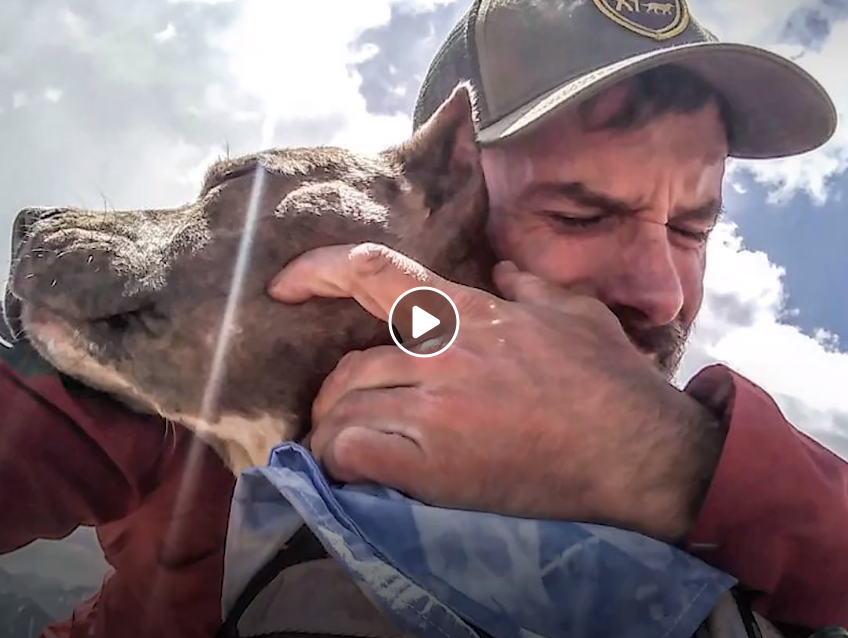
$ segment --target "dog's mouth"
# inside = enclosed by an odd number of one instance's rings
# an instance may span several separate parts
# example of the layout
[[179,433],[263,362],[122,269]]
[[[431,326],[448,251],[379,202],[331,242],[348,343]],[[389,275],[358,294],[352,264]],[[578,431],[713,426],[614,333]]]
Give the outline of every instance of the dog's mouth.
[[129,333],[137,333],[152,337],[160,336],[168,323],[168,317],[154,303],[148,303],[136,309],[112,313],[99,317],[91,318],[85,321],[94,329],[107,332],[116,337]]
[[50,351],[60,347],[71,345],[77,348],[86,344],[78,328],[66,319],[46,308],[20,302],[20,312],[16,320],[20,326],[20,334],[24,336],[41,350],[50,358]]
[[16,341],[23,333],[23,327],[21,319],[22,307],[21,301],[13,295],[9,286],[7,285],[2,309],[3,313],[4,325],[3,336],[7,341],[12,342]]
[[10,308],[7,303],[6,316],[7,322],[16,336],[24,335],[43,344],[65,342],[93,354],[119,347],[125,337],[131,334],[146,337],[155,337],[161,335],[167,327],[168,319],[155,305],[149,304],[130,310],[109,313],[99,316],[82,318],[70,316],[49,307],[15,299]]
[[40,307],[24,302],[21,306],[20,321],[27,339],[39,354],[56,369],[116,398],[136,412],[154,414],[159,412],[158,406],[147,397],[140,395],[130,381],[119,374],[108,362],[116,355],[112,350],[115,342],[103,337],[106,331],[113,332],[115,328],[126,329],[140,318],[122,316],[136,313],[124,313],[120,316],[108,316],[94,322],[84,322],[81,326],[78,321],[64,317],[48,308]]

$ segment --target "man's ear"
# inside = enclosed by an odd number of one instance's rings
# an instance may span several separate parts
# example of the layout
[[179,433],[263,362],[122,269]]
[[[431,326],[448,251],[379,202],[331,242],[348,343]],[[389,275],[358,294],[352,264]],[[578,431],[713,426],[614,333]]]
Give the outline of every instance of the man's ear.
[[425,193],[426,206],[432,211],[436,211],[464,188],[483,176],[474,123],[474,96],[472,87],[468,83],[459,84],[426,123],[422,125],[408,141],[395,150],[395,157],[402,165],[405,176]]

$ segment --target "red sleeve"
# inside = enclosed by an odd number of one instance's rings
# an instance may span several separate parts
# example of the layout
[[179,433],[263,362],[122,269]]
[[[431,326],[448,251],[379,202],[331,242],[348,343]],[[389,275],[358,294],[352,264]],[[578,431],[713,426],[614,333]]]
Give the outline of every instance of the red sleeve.
[[712,366],[699,373],[685,390],[709,405],[711,398],[721,405],[728,432],[721,459],[705,502],[688,541],[688,551],[737,578],[743,584],[762,593],[757,610],[772,621],[814,628],[830,625],[848,626],[848,464],[788,423],[773,400],[762,389],[723,366]]
[[81,525],[99,525],[122,518],[140,502],[147,490],[147,478],[157,459],[165,436],[159,420],[146,419],[132,428],[126,422],[126,410],[121,411],[109,400],[59,376],[23,342],[9,349],[0,343],[0,398],[2,402],[0,421],[0,488],[0,554],[15,550],[37,539],[59,539]]

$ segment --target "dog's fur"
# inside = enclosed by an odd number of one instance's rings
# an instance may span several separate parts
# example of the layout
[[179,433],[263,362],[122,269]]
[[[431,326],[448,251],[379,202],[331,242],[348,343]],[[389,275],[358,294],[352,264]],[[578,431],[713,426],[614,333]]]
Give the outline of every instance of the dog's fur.
[[[42,356],[60,371],[92,387],[112,394],[137,410],[156,413],[191,429],[215,447],[233,472],[266,462],[270,448],[285,439],[300,440],[309,429],[310,405],[322,381],[347,351],[391,343],[388,327],[348,299],[316,299],[297,305],[283,305],[267,296],[267,284],[286,263],[307,250],[324,245],[371,242],[388,245],[453,281],[490,290],[493,259],[485,237],[486,198],[478,150],[474,141],[473,98],[468,87],[460,85],[425,126],[403,144],[370,158],[330,147],[276,149],[212,165],[197,201],[176,209],[115,212],[73,209],[24,209],[15,220],[13,263],[6,304],[7,320],[15,332],[25,334]],[[203,405],[229,297],[251,197],[256,200],[255,228],[233,323],[228,328],[229,345],[212,406]]]

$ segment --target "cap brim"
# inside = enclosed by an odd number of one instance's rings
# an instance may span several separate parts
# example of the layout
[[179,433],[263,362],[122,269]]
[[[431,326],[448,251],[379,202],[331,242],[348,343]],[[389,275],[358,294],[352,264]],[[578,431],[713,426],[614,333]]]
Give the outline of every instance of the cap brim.
[[812,76],[790,60],[756,47],[733,43],[703,42],[656,50],[615,63],[549,91],[478,132],[478,140],[484,145],[511,137],[525,130],[561,106],[588,99],[610,85],[646,70],[670,63],[685,67],[697,73],[723,94],[730,108],[733,120],[734,138],[729,155],[741,159],[761,159],[785,157],[810,151],[827,142],[836,130],[837,116],[835,106],[825,90]]

